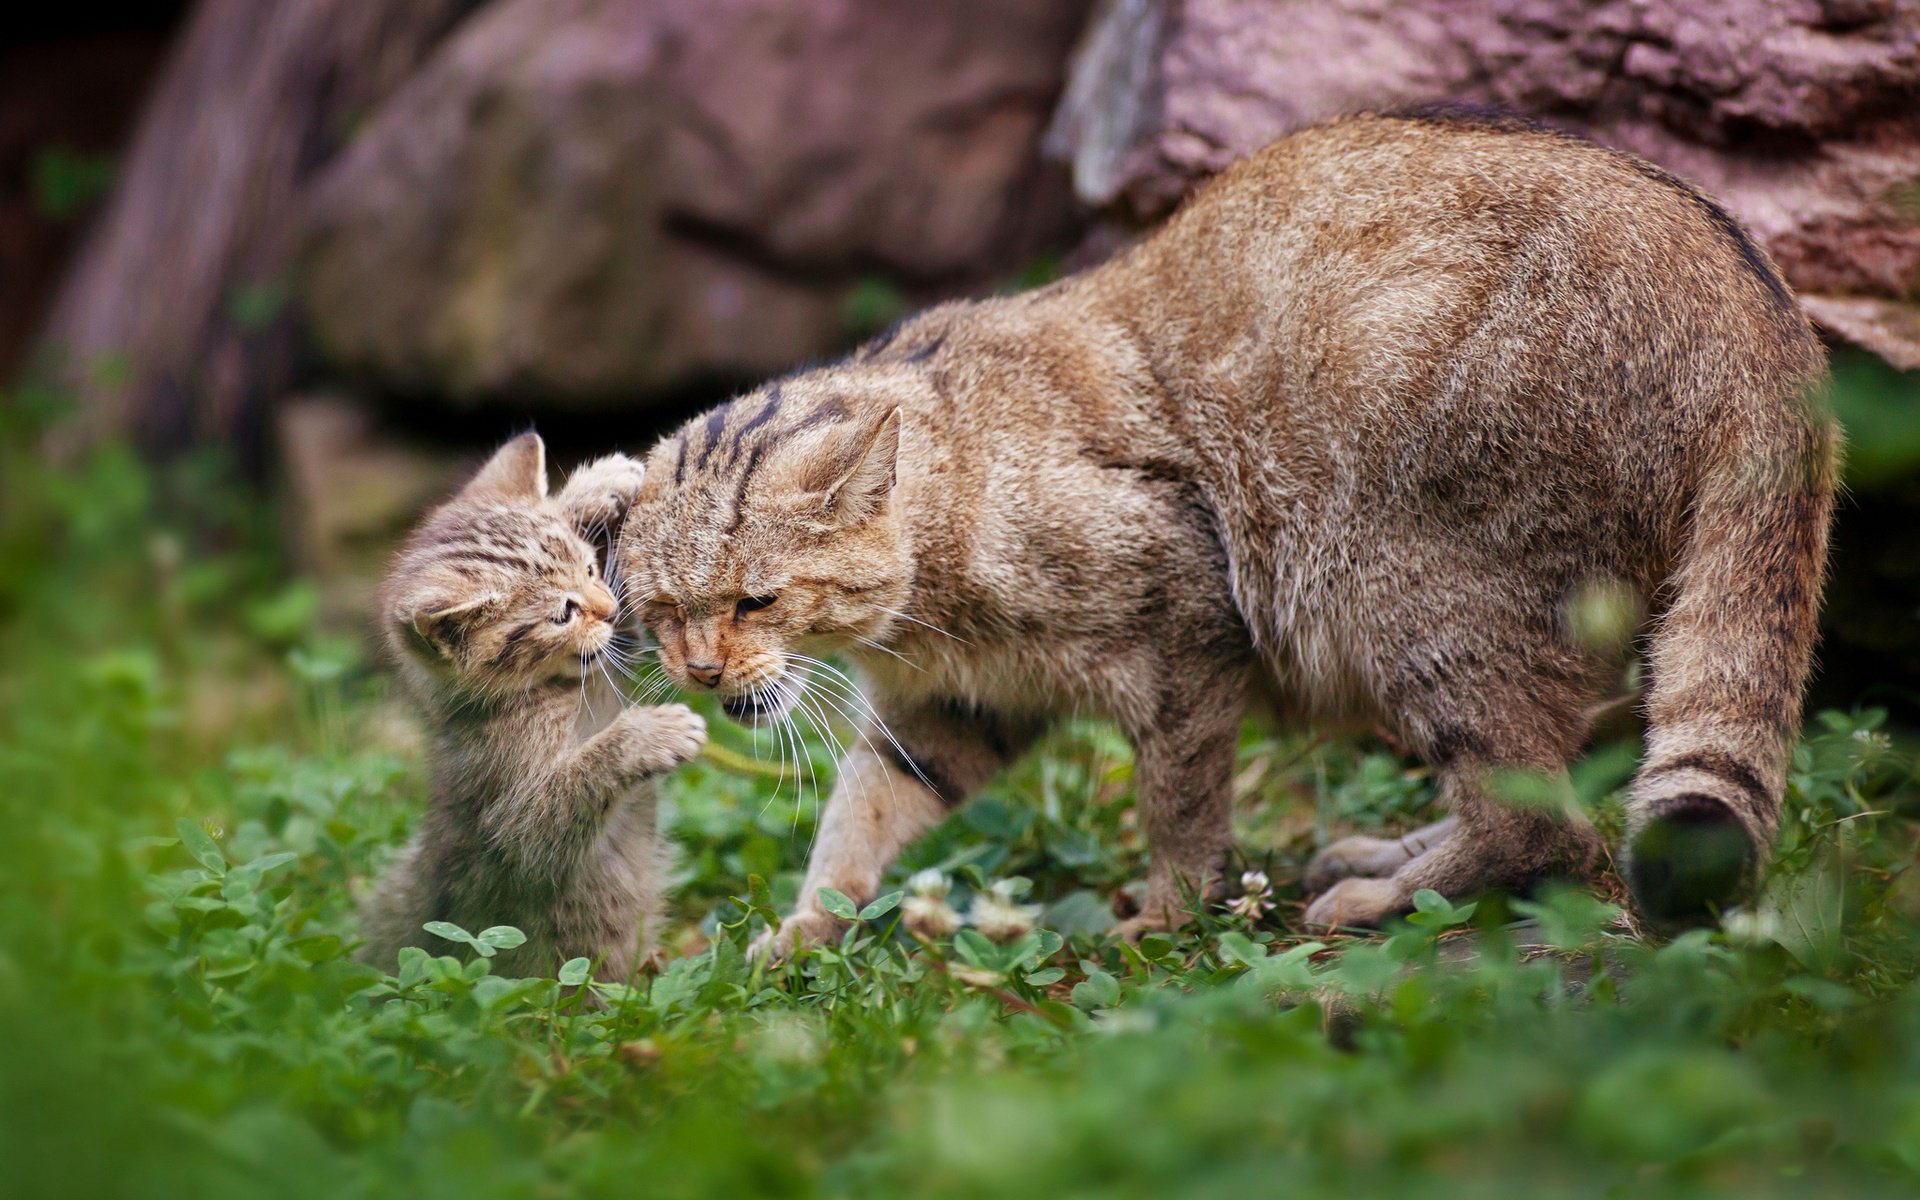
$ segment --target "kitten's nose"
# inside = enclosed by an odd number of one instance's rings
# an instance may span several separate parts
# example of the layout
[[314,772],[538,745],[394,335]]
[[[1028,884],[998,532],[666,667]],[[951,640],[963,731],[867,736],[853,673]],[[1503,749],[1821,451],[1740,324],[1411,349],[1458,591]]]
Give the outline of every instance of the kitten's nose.
[[715,687],[719,684],[723,671],[723,666],[719,664],[689,662],[686,666],[687,674],[696,681],[707,687]]
[[617,602],[609,589],[604,584],[593,580],[585,590],[586,607],[601,621],[611,620],[617,609]]

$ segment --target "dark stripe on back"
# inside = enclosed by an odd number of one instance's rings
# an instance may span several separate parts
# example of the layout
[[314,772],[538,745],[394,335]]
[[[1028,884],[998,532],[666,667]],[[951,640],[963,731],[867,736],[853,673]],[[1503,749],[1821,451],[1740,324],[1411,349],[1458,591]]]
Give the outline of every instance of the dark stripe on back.
[[682,430],[677,439],[678,451],[675,464],[674,479],[676,485],[684,484],[684,471],[688,449],[686,432]]
[[912,352],[903,359],[904,363],[911,364],[923,362],[932,357],[943,345],[946,339],[946,334],[941,334],[926,345]]
[[1713,750],[1698,750],[1661,763],[1646,773],[1647,779],[1682,770],[1697,770],[1714,776],[1735,785],[1763,804],[1771,803],[1771,796],[1757,773],[1744,763],[1724,752]]
[[755,445],[749,453],[747,461],[738,478],[738,485],[733,502],[733,512],[730,520],[723,532],[723,536],[730,536],[738,532],[744,522],[746,515],[745,497],[748,486],[761,459],[765,446]]
[[844,402],[836,398],[822,402],[813,412],[787,430],[788,435],[796,434],[820,425],[835,423],[846,419],[852,414]]
[[781,383],[775,382],[771,387],[769,398],[761,410],[736,431],[732,443],[732,453],[728,464],[737,461],[744,439],[775,416],[782,403]]
[[715,409],[708,416],[705,423],[706,442],[695,465],[695,470],[705,470],[713,453],[717,446],[727,418],[732,406],[728,404]]

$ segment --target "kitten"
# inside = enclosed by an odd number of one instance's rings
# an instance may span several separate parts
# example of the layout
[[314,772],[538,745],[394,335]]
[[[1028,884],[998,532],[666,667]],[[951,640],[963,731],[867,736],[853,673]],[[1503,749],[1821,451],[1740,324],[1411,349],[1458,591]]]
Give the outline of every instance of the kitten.
[[1512,769],[1540,773],[1570,798],[1565,769],[1618,667],[1580,637],[1582,596],[1626,592],[1648,608],[1648,749],[1630,797],[1629,878],[1643,914],[1680,921],[1707,915],[1750,883],[1772,842],[1815,631],[1839,436],[1817,403],[1824,353],[1772,264],[1723,208],[1649,163],[1512,119],[1440,111],[1352,117],[1296,133],[1229,168],[1156,232],[1102,266],[1027,294],[934,308],[838,364],[781,380],[696,420],[654,449],[618,554],[671,677],[722,696],[730,713],[785,712],[807,681],[801,658],[837,649],[857,665],[877,722],[844,759],[783,944],[836,935],[816,891],[827,885],[862,903],[903,844],[940,820],[1064,712],[1103,713],[1133,741],[1139,812],[1153,854],[1144,910],[1128,934],[1179,919],[1183,886],[1217,879],[1228,839],[1236,735],[1250,690],[1305,718],[1381,721],[1435,765],[1452,819],[1411,836],[1329,848],[1309,923],[1370,924],[1407,909],[1423,887],[1454,897],[1591,869],[1604,847],[1571,808],[1503,803],[1500,781]]
[[577,470],[557,497],[547,498],[543,443],[531,432],[502,447],[459,494],[431,514],[400,550],[379,593],[381,632],[404,691],[430,726],[431,804],[420,830],[379,882],[363,916],[365,960],[390,970],[404,945],[450,954],[457,947],[422,930],[428,921],[450,921],[474,933],[493,925],[517,925],[528,941],[494,959],[496,975],[550,976],[561,962],[579,955],[597,959],[600,980],[625,981],[654,934],[668,862],[656,826],[656,795],[649,779],[694,757],[705,740],[703,720],[682,705],[625,709],[599,664],[614,640],[619,603],[599,574],[592,535],[618,527],[642,479],[640,464],[616,454]]

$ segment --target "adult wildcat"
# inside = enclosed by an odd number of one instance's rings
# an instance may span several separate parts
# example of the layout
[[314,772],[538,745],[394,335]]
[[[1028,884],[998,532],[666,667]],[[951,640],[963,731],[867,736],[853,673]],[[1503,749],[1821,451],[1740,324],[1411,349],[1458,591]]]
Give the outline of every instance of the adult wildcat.
[[1592,867],[1600,839],[1567,813],[1499,803],[1496,772],[1516,767],[1563,779],[1609,673],[1577,635],[1568,608],[1594,589],[1631,590],[1652,610],[1647,752],[1631,793],[1629,876],[1645,913],[1691,919],[1739,893],[1771,843],[1814,632],[1834,474],[1836,432],[1814,404],[1825,356],[1772,264],[1722,208],[1649,163],[1504,117],[1436,111],[1349,118],[1296,133],[1228,169],[1157,232],[1103,266],[1025,295],[935,308],[835,365],[778,381],[694,421],[655,449],[619,552],[667,669],[682,685],[716,690],[735,714],[788,707],[806,675],[793,654],[845,653],[886,725],[845,757],[783,945],[832,933],[817,887],[865,900],[900,847],[949,812],[1065,710],[1106,713],[1134,742],[1138,801],[1153,855],[1145,907],[1129,933],[1176,918],[1183,878],[1204,885],[1229,847],[1229,773],[1246,693],[1259,681],[1303,714],[1383,720],[1436,765],[1451,819],[1402,842],[1336,845],[1315,867],[1334,882],[1307,912],[1310,922],[1372,923],[1408,907],[1419,888],[1456,896]]
[[626,709],[594,662],[612,646],[619,606],[599,574],[593,536],[619,525],[641,480],[640,464],[616,454],[577,470],[557,497],[548,499],[543,442],[531,432],[502,447],[457,496],[431,513],[398,553],[379,594],[381,632],[405,692],[430,725],[431,806],[419,831],[381,879],[363,915],[366,960],[390,970],[400,947],[454,948],[421,929],[430,920],[450,921],[473,931],[500,923],[519,927],[528,940],[495,959],[498,974],[549,975],[569,957],[595,957],[599,979],[627,979],[658,915],[667,866],[656,825],[656,797],[649,779],[695,756],[704,740],[703,720],[681,705]]

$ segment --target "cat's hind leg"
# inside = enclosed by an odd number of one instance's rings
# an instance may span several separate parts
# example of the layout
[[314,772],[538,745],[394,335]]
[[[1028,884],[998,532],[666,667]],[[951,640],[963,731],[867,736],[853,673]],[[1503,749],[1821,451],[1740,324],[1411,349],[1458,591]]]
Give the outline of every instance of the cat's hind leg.
[[1465,900],[1488,888],[1524,889],[1550,876],[1588,877],[1605,853],[1600,837],[1574,808],[1566,767],[1584,740],[1600,677],[1591,658],[1559,641],[1548,619],[1528,628],[1504,627],[1491,619],[1444,640],[1410,640],[1382,676],[1389,682],[1384,696],[1411,744],[1439,769],[1442,799],[1455,822],[1451,834],[1379,879],[1354,875],[1331,884],[1307,909],[1308,924],[1370,926],[1411,909],[1415,893],[1429,888],[1452,900]]
[[1354,877],[1377,878],[1391,875],[1405,864],[1435,848],[1456,830],[1457,819],[1450,816],[1397,837],[1349,836],[1329,844],[1313,856],[1306,869],[1304,882],[1309,893],[1323,892],[1342,880]]

